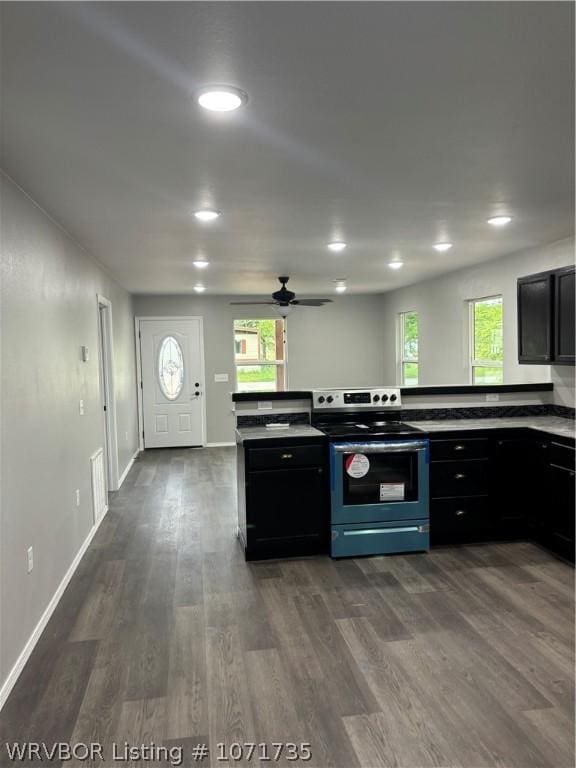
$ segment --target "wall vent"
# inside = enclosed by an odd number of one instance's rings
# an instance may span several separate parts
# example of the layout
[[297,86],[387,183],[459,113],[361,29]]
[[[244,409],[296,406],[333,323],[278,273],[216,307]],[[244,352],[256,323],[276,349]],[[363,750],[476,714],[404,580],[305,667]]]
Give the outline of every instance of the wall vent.
[[104,453],[103,448],[99,448],[90,458],[91,470],[92,493],[94,521],[95,525],[100,520],[107,510],[107,500],[105,476],[104,461]]

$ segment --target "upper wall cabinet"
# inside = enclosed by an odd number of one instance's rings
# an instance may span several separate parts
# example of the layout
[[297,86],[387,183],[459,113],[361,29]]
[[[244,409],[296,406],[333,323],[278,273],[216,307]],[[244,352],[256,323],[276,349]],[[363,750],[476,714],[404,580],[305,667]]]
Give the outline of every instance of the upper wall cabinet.
[[574,266],[523,277],[518,280],[518,347],[519,363],[532,364],[574,364],[575,337],[574,330],[575,317],[574,290]]
[[562,364],[570,364],[574,365],[575,361],[575,271],[574,266],[555,272],[555,306],[554,353],[555,363]]

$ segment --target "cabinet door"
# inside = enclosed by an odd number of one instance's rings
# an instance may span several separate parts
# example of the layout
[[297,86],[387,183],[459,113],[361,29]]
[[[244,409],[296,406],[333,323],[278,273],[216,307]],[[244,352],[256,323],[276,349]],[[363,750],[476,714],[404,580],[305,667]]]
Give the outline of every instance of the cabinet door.
[[555,316],[555,332],[554,355],[556,363],[573,365],[575,361],[575,271],[573,266],[567,269],[560,270],[555,273],[555,284],[554,288],[555,298],[554,312]]
[[553,279],[552,274],[547,273],[518,279],[517,293],[518,327],[518,355],[519,363],[541,364],[549,364],[553,356],[552,341],[552,299]]
[[575,502],[575,471],[554,464],[550,464],[548,472],[552,502],[549,506],[547,526],[552,537],[557,539],[559,546],[568,550],[574,548],[575,528],[574,508]]
[[325,504],[325,493],[323,468],[317,467],[296,469],[251,471],[247,476],[247,506],[246,513],[248,546],[264,546],[277,544],[290,539],[296,547],[298,542],[322,541],[326,538],[328,523]]
[[513,538],[521,537],[525,534],[528,521],[531,519],[531,505],[533,501],[534,490],[529,481],[534,463],[533,440],[518,438],[502,438],[494,440],[490,466],[490,493],[495,516],[495,532],[498,537]]

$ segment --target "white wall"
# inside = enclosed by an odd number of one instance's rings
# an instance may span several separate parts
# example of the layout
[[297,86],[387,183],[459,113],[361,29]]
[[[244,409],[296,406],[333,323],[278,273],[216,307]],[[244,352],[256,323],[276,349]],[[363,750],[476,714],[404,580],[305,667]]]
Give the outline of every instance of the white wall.
[[[381,298],[377,296],[334,297],[334,302],[321,308],[294,308],[287,321],[288,385],[290,389],[307,389],[328,386],[357,387],[374,385],[382,381]],[[233,319],[238,318],[279,317],[271,307],[231,307],[230,301],[250,300],[248,297],[168,296],[139,295],[134,297],[134,307],[136,316],[166,316],[199,315],[204,318],[206,378],[207,384],[206,398],[208,442],[227,442],[234,440],[234,423],[230,393],[235,389],[233,343]],[[229,373],[229,383],[214,383],[214,373]]]
[[[0,682],[1,686],[93,526],[89,456],[103,444],[103,422],[99,386],[97,293],[112,301],[119,457],[119,469],[121,474],[137,448],[136,389],[134,351],[134,331],[131,296],[113,281],[9,179],[0,176],[2,231],[1,333],[2,345],[1,394],[1,443],[0,550],[1,582],[0,605]],[[34,547],[34,570],[27,575],[26,554],[28,546]],[[89,346],[90,362],[81,362],[80,346]],[[75,506],[75,491],[80,489],[81,508]],[[79,399],[85,402],[85,416],[79,416]]]
[[540,248],[527,250],[465,269],[443,275],[438,278],[384,294],[381,298],[383,313],[382,344],[384,352],[384,381],[393,382],[397,380],[396,327],[398,313],[413,310],[419,312],[420,326],[420,385],[469,384],[467,300],[499,294],[503,295],[504,383],[528,383],[554,380],[558,385],[557,402],[573,405],[574,383],[574,367],[554,366],[553,372],[549,366],[519,365],[517,350],[517,317],[516,282],[518,277],[574,263],[574,239],[568,239]]

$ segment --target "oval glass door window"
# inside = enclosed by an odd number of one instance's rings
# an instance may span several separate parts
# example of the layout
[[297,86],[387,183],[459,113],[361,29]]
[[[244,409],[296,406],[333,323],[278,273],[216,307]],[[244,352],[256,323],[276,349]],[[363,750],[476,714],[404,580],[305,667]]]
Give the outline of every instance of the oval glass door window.
[[184,361],[181,347],[178,341],[172,336],[167,336],[162,342],[159,352],[158,363],[158,379],[160,388],[164,396],[170,400],[176,400],[182,391],[184,380]]

